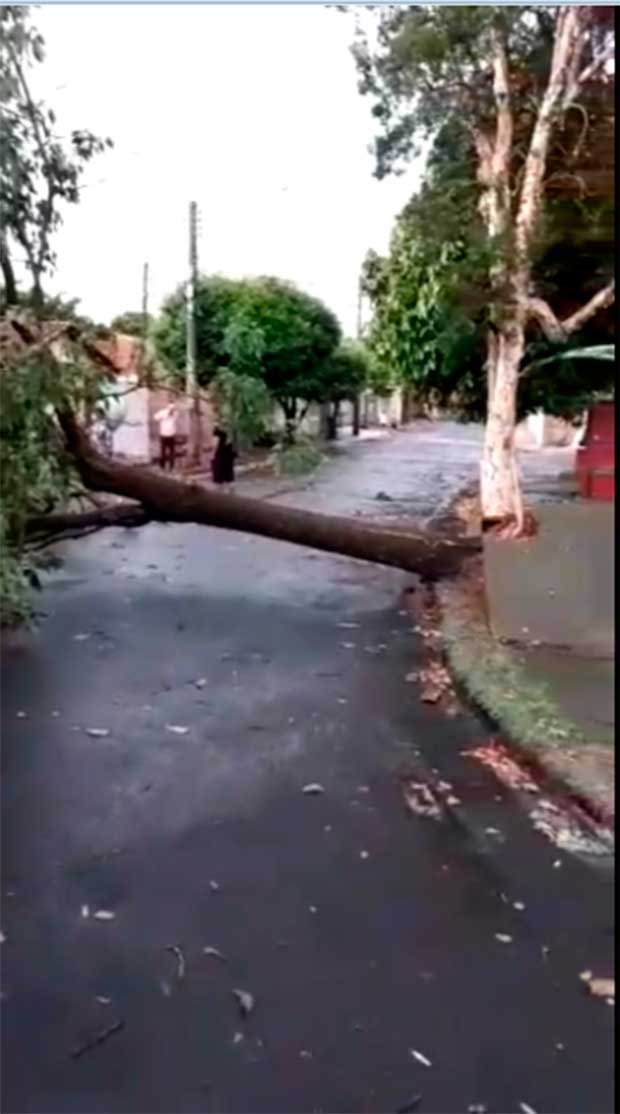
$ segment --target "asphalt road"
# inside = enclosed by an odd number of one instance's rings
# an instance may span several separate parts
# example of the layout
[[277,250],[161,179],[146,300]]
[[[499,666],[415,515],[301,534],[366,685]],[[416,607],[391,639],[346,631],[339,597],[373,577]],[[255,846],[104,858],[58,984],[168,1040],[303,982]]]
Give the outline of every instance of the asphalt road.
[[[9,1114],[192,1112],[391,1112],[408,1105],[422,1112],[608,1112],[613,1110],[613,1009],[586,994],[578,973],[612,974],[614,942],[613,893],[610,867],[558,852],[532,825],[519,800],[462,751],[487,738],[487,727],[466,711],[452,720],[420,701],[420,688],[404,679],[421,662],[422,648],[403,594],[413,581],[403,574],[254,538],[197,528],[152,526],[137,532],[106,532],[67,550],[64,568],[52,577],[41,602],[46,614],[37,632],[6,642],[3,667],[3,935],[2,1110]],[[296,501],[369,512],[379,470],[382,490],[406,497],[417,446],[403,434],[392,442],[361,445]],[[423,445],[414,469],[418,506],[430,512],[474,464],[475,453],[455,448],[452,474],[441,445]],[[409,814],[403,804],[401,778],[446,778],[458,802],[437,820]],[[252,993],[254,1009],[243,1019],[234,989]],[[106,1032],[104,1042],[72,1055]],[[314,781],[324,793],[302,793]]]

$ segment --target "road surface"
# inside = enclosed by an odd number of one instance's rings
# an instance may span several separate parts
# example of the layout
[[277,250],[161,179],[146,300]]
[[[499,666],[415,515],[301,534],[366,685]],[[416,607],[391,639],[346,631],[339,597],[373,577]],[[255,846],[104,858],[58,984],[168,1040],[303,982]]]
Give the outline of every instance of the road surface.
[[[585,993],[579,973],[612,974],[614,935],[612,878],[608,863],[565,855],[534,830],[518,799],[463,752],[487,738],[487,727],[467,711],[452,719],[420,701],[420,687],[404,678],[422,662],[422,644],[407,606],[408,575],[269,541],[195,527],[152,526],[136,532],[107,532],[72,546],[44,592],[42,625],[5,646],[3,694],[3,958],[2,1107],[7,1113],[306,1112],[474,1111],[600,1114],[613,1110],[613,1009]],[[476,467],[475,438],[448,428],[432,444],[432,432],[357,446],[306,491],[286,498],[308,506],[370,514],[378,488],[429,516]],[[411,814],[403,806],[402,777],[449,781],[456,801],[438,820]],[[235,989],[253,995],[253,1010],[244,1018]],[[303,793],[314,782],[325,791]]]

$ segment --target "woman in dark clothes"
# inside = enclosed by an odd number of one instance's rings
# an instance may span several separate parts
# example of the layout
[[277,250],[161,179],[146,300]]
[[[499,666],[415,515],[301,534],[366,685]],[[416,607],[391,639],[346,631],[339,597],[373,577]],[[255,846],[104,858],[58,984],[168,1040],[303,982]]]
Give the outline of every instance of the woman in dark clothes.
[[212,477],[215,484],[226,488],[234,483],[234,465],[237,454],[233,446],[228,440],[227,432],[217,427],[213,431],[218,443],[211,462]]

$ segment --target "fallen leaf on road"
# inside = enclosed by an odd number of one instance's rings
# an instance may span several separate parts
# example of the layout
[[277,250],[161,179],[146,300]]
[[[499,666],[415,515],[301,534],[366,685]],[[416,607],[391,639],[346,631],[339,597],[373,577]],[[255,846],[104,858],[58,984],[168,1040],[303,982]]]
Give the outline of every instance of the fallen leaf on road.
[[396,1114],[413,1114],[418,1108],[422,1098],[422,1094],[419,1094],[414,1096],[407,1102],[397,1109]]
[[103,728],[86,728],[86,734],[92,737],[98,738],[101,737],[106,737],[110,735],[109,729]]
[[467,1108],[468,1114],[486,1114],[487,1108],[484,1104],[470,1104]]
[[520,1102],[520,1109],[522,1112],[522,1114],[536,1114],[536,1112],[531,1106],[524,1102]]
[[171,986],[167,980],[160,980],[160,987],[162,992],[165,997],[170,997],[172,993]]
[[598,997],[611,998],[615,999],[615,981],[613,978],[601,977],[592,977],[591,972],[586,972],[579,977],[586,983],[591,994]]
[[165,950],[171,952],[177,958],[177,977],[180,982],[185,978],[186,968],[185,959],[181,948],[175,945],[166,946]]
[[360,858],[365,860],[369,858],[369,852],[363,849],[360,853]]
[[212,892],[219,892],[220,888],[219,884],[216,880],[212,880],[209,882],[209,886]]
[[221,951],[216,948],[212,946],[207,946],[203,948],[203,953],[204,955],[222,960],[226,960],[226,957]]
[[16,714],[17,719],[18,718],[23,719],[27,718],[27,713],[23,710],[19,710]]
[[110,997],[102,996],[97,996],[96,1001],[102,1005],[109,1005],[112,1000]]
[[189,731],[189,727],[182,725],[171,725],[166,725],[166,730],[173,734],[180,735],[186,735]]
[[81,917],[84,919],[88,919],[90,916],[90,910],[89,906],[85,904],[81,908]]
[[243,1041],[244,1039],[244,1034],[240,1032],[236,1032],[234,1035],[232,1043],[235,1045]]
[[343,648],[350,649],[355,648],[356,643],[350,642],[341,642],[340,644]]
[[198,678],[194,683],[196,688],[201,689],[205,687],[207,683],[207,679],[205,678]]
[[102,909],[98,909],[93,915],[94,919],[101,921],[110,921],[116,918],[116,914],[110,910]]
[[511,935],[503,933],[495,933],[495,939],[502,943],[507,944],[511,943],[513,941],[513,937]]
[[5,942],[6,938],[3,932],[0,932],[0,943],[4,943]]
[[540,792],[539,788],[518,764],[508,753],[506,748],[502,745],[497,743],[492,743],[461,752],[463,756],[475,758],[484,765],[491,768],[501,782],[516,790],[536,794]]
[[341,629],[359,629],[360,624],[356,622],[341,622],[336,625]]
[[428,786],[423,783],[411,782],[406,782],[404,789],[404,797],[408,809],[415,814],[435,819],[440,819],[442,812],[441,807]]
[[441,698],[442,693],[439,688],[429,686],[422,689],[420,695],[422,702],[434,704],[438,702]]
[[252,994],[247,991],[238,989],[234,989],[232,992],[233,996],[237,999],[241,1015],[244,1017],[248,1016],[253,1010],[255,1005],[255,1000]]
[[525,905],[524,903],[519,901],[515,901],[513,904],[513,908],[518,911],[524,911],[525,909]]
[[310,1060],[314,1057],[311,1051],[305,1049],[301,1049],[299,1054],[300,1058]]
[[309,783],[303,787],[302,792],[306,795],[316,795],[324,793],[324,787],[319,783]]
[[431,1067],[432,1063],[426,1056],[417,1050],[410,1050],[410,1055],[423,1065],[427,1067]]

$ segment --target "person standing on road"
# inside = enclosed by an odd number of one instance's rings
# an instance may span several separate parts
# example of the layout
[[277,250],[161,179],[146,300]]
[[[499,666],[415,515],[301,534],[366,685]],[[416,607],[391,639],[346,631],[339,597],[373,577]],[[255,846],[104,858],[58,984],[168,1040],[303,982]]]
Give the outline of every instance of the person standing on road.
[[160,467],[164,470],[168,467],[173,472],[175,463],[175,442],[177,431],[177,417],[178,411],[175,403],[171,403],[156,413],[154,419],[158,426],[160,442]]
[[237,455],[233,445],[229,442],[227,432],[216,426],[213,432],[218,443],[211,462],[211,467],[213,482],[222,489],[229,491],[234,483],[234,466]]

